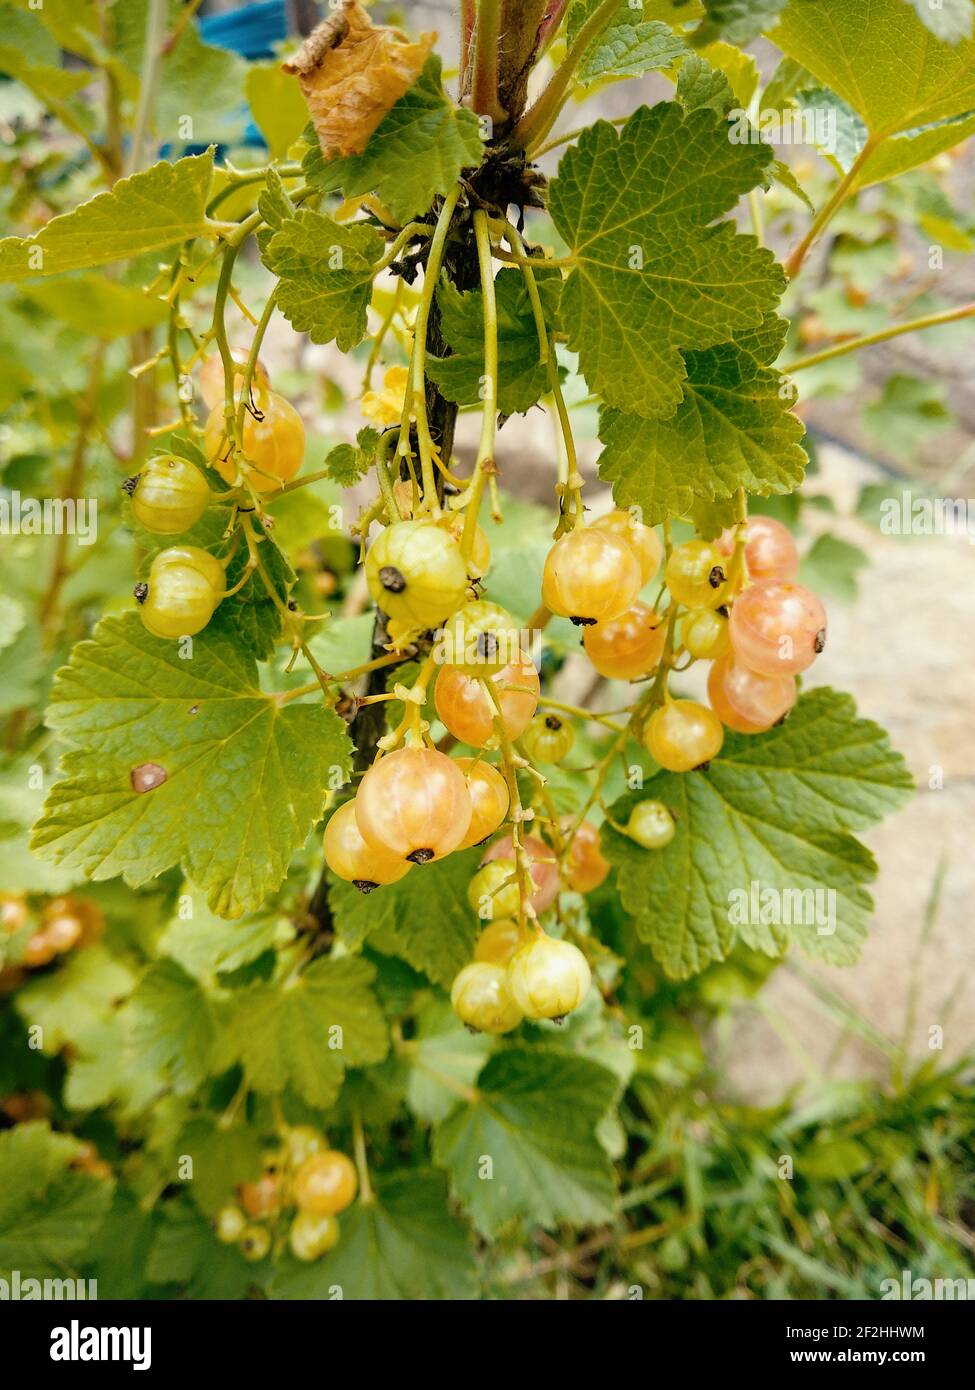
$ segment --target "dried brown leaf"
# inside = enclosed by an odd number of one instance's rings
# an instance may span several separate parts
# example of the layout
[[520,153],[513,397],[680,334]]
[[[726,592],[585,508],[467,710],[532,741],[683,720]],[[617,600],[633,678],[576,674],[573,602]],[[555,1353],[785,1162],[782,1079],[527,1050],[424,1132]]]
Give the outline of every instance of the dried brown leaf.
[[342,10],[318,26],[295,54],[283,64],[284,71],[297,75],[325,157],[360,154],[385,115],[418,77],[437,37],[435,33],[423,34],[414,44],[398,29],[374,26],[365,10],[357,3],[347,1]]

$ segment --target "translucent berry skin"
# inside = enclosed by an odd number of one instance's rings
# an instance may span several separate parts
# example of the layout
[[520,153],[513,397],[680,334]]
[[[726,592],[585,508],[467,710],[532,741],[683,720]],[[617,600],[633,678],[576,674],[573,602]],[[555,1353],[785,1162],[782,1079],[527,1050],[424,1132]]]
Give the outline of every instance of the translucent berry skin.
[[323,1132],[310,1125],[297,1125],[289,1128],[285,1136],[285,1150],[286,1162],[293,1168],[297,1168],[308,1158],[327,1149],[328,1145]]
[[674,547],[668,560],[665,573],[667,586],[672,596],[678,603],[694,608],[714,608],[723,603],[727,595],[725,558],[713,543],[700,540],[690,540]]
[[385,755],[364,775],[354,802],[357,826],[365,841],[384,855],[419,863],[441,858],[457,849],[467,834],[473,809],[463,771],[445,754],[431,748],[404,748]]
[[616,509],[592,522],[592,526],[609,530],[628,543],[634,551],[641,566],[641,588],[649,583],[658,572],[663,554],[662,540],[654,529],[639,522],[626,509]]
[[[200,371],[199,384],[200,395],[207,408],[211,410],[219,403],[224,402],[225,392],[225,379],[223,361],[219,351],[214,351],[205,361]],[[235,394],[239,392],[241,381],[249,356],[249,349],[233,346],[230,351],[234,364],[234,382]],[[253,388],[255,393],[268,391],[269,386],[268,373],[259,359],[256,364],[253,379]]]
[[[487,574],[491,564],[491,550],[489,541],[483,528],[476,526],[471,556],[467,563],[467,574],[473,578],[480,578]],[[465,515],[462,511],[446,515],[438,524],[449,533],[459,547],[462,541],[465,525]]]
[[674,838],[676,831],[676,824],[670,811],[662,802],[653,800],[639,802],[633,809],[626,826],[626,834],[645,849],[658,849],[666,847]]
[[[559,870],[552,848],[536,836],[525,835],[521,842],[530,862],[530,876],[535,887],[530,902],[536,913],[540,915],[550,907],[558,895],[560,884]],[[506,835],[491,845],[485,856],[485,862],[489,863],[499,858],[514,859],[513,837]]]
[[326,826],[323,843],[326,863],[336,876],[355,885],[361,892],[368,892],[378,886],[393,883],[404,877],[413,866],[409,861],[379,850],[365,841],[360,833],[356,819],[355,798],[340,807],[331,817]]
[[297,1208],[322,1216],[333,1216],[347,1208],[355,1198],[358,1186],[356,1167],[345,1154],[335,1150],[325,1150],[306,1159],[296,1171],[292,1185],[292,1195]]
[[451,666],[470,677],[486,677],[496,675],[521,654],[521,643],[516,621],[505,609],[491,602],[480,600],[464,605],[446,621],[434,652],[435,658],[443,664]]
[[548,712],[536,717],[522,735],[525,752],[532,761],[551,764],[559,764],[572,749],[575,739],[575,734],[571,724],[554,713]]
[[335,1247],[340,1238],[340,1226],[335,1217],[330,1215],[319,1215],[310,1211],[304,1210],[297,1213],[289,1229],[289,1246],[295,1257],[303,1262],[313,1262]]
[[267,1257],[271,1248],[271,1235],[266,1227],[258,1225],[247,1225],[239,1241],[240,1250],[246,1260],[256,1263]]
[[810,667],[826,642],[826,612],[818,597],[809,590],[799,585],[773,580],[764,580],[751,585],[735,600],[730,619],[730,637],[736,660],[759,674],[777,676],[798,674]]
[[239,1207],[233,1204],[228,1204],[219,1211],[216,1220],[216,1232],[218,1240],[226,1244],[235,1244],[241,1239],[247,1224],[245,1215]]
[[[744,555],[748,575],[751,580],[772,579],[792,581],[798,576],[799,556],[795,542],[788,528],[774,518],[757,515],[747,521]],[[736,528],[726,529],[715,543],[725,556],[730,557],[734,552]]]
[[665,769],[674,772],[686,772],[698,767],[716,757],[723,745],[724,731],[718,716],[705,706],[689,700],[677,700],[669,702],[654,712],[646,726],[644,737],[646,746],[652,757]]
[[[496,748],[499,744],[494,722],[497,711],[493,701],[477,680],[466,676],[455,668],[443,666],[438,673],[434,688],[434,700],[438,716],[450,733],[461,742],[477,748]],[[492,679],[498,690],[503,725],[508,738],[514,739],[520,736],[531,721],[537,707],[540,689],[538,672],[530,658],[524,653]]]
[[131,509],[133,517],[144,529],[157,534],[175,535],[186,531],[196,523],[207,509],[211,499],[210,489],[202,472],[193,462],[174,455],[160,455],[149,459],[142,469],[131,493]]
[[484,864],[474,875],[468,885],[467,895],[470,905],[482,921],[491,921],[508,918],[518,913],[520,902],[518,885],[515,877],[516,865],[513,857],[501,857]]
[[[610,870],[610,865],[601,852],[599,829],[590,822],[583,819],[574,835],[568,857],[566,878],[569,886],[573,891],[583,894],[593,891],[604,882]],[[576,819],[570,815],[562,818],[561,827],[564,831],[571,831]]]
[[[271,493],[296,477],[303,463],[306,441],[303,421],[295,407],[281,395],[272,391],[258,395],[255,406],[263,418],[257,419],[250,409],[245,410],[242,432],[242,450],[250,484],[259,493]],[[224,406],[220,402],[211,412],[205,427],[204,444],[208,460],[224,480],[231,485],[236,482],[237,468],[226,433]]]
[[652,608],[638,600],[618,618],[586,627],[583,636],[583,646],[590,661],[598,673],[609,679],[634,680],[643,677],[656,668],[664,648],[666,636],[666,625]]
[[29,968],[38,968],[49,963],[54,957],[56,953],[54,945],[48,940],[46,932],[42,931],[33,935],[26,944],[22,958],[22,964]]
[[728,620],[724,615],[709,609],[697,609],[688,613],[682,621],[681,636],[683,644],[691,656],[696,659],[715,660],[725,655],[730,649],[730,639],[728,629]]
[[514,1002],[509,989],[507,969],[503,966],[482,961],[474,961],[463,968],[455,978],[451,991],[451,1003],[455,1013],[467,1026],[477,1031],[497,1035],[512,1031],[522,1020],[523,1015]]
[[571,943],[541,935],[522,946],[508,964],[508,985],[513,1000],[525,1017],[536,1020],[562,1018],[583,1003],[591,983],[591,971],[584,955]]
[[148,580],[148,591],[139,608],[141,620],[148,631],[161,638],[176,638],[195,635],[207,625],[224,592],[224,570],[215,557],[196,547],[170,547],[159,553],[152,562]]
[[474,960],[499,965],[506,965],[525,938],[516,920],[510,919],[494,920],[482,930],[475,945]]
[[472,806],[471,821],[464,839],[457,848],[462,849],[481,843],[498,829],[507,815],[510,802],[509,790],[504,778],[496,767],[482,759],[463,757],[454,760],[466,779]]
[[81,941],[83,930],[83,925],[80,919],[73,915],[65,914],[47,920],[44,929],[44,934],[47,941],[53,948],[56,953],[61,954],[75,947]]
[[29,915],[26,903],[23,898],[18,895],[10,893],[0,893],[0,927],[8,934],[12,935],[19,931],[27,923]]
[[369,591],[375,603],[392,618],[423,630],[435,628],[460,608],[467,599],[468,578],[459,546],[445,529],[428,520],[407,520],[390,525],[378,536],[367,554],[365,569]]
[[238,1186],[238,1193],[241,1207],[248,1216],[256,1218],[268,1218],[277,1215],[281,1206],[281,1183],[278,1174],[266,1173],[254,1183],[243,1183]]
[[81,935],[78,944],[84,946],[101,936],[104,930],[104,916],[99,906],[90,900],[70,895],[51,898],[42,911],[42,922],[47,926],[63,918],[71,918],[81,924]]
[[711,707],[725,726],[740,733],[751,734],[762,732],[771,727],[793,708],[798,694],[795,676],[764,676],[752,671],[729,655],[712,664],[708,681],[708,695]]
[[575,623],[584,625],[618,618],[635,600],[642,584],[640,563],[632,547],[611,530],[598,527],[589,527],[568,532],[556,542],[547,555],[543,572],[542,593],[543,602],[553,613],[571,618]]

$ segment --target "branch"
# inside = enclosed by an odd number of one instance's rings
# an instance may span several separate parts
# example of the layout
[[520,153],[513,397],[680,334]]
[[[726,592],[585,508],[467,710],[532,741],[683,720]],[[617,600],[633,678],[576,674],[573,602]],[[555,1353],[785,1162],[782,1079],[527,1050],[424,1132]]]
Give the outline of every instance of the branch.
[[934,313],[863,336],[843,341],[781,368],[782,373],[791,375],[804,369],[877,343],[914,331],[975,317],[975,301],[955,308]]
[[561,64],[536,102],[517,124],[512,134],[512,142],[528,150],[543,141],[560,113],[571,81],[577,68],[593,40],[619,9],[620,0],[603,0],[580,30]]

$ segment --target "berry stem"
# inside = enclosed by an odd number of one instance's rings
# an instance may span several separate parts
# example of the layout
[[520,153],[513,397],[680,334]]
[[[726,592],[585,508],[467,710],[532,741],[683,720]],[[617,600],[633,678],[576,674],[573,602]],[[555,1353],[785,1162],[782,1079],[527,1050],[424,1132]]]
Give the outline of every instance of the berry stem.
[[832,359],[893,338],[907,333],[954,322],[975,316],[975,301],[960,306],[930,314],[859,337],[847,339],[782,367],[782,373],[789,375]]
[[806,234],[784,263],[784,268],[790,279],[794,279],[799,272],[811,248],[839,209],[852,193],[856,179],[864,165],[874,152],[882,137],[870,136],[843,179],[839,182],[832,195],[816,215]]
[[[578,470],[577,456],[568,413],[562,392],[554,346],[545,319],[531,258],[525,255],[525,243],[515,228],[508,222],[506,234],[512,248],[516,248],[534,318],[539,344],[540,361],[545,364],[551,396],[554,402],[565,450],[565,460],[559,459],[559,476],[557,490],[560,501],[560,522],[564,515],[567,496],[571,497],[574,513],[574,526],[581,525],[584,513],[584,505],[581,498],[582,478]],[[561,526],[556,529],[556,539],[560,533]]]
[[484,360],[482,418],[479,447],[469,486],[469,496],[461,545],[463,559],[469,562],[473,553],[479,514],[487,474],[495,469],[494,459],[498,392],[498,324],[489,230],[486,213],[481,209],[474,211],[473,220],[482,293],[483,317]]
[[360,1107],[356,1105],[353,1110],[353,1149],[359,1184],[359,1200],[362,1205],[369,1206],[376,1200],[370,1179],[367,1157],[365,1137]]
[[450,222],[462,190],[459,183],[445,198],[439,213],[427,260],[422,291],[414,326],[414,341],[405,394],[398,449],[401,457],[408,458],[410,454],[410,413],[415,416],[417,441],[420,454],[423,485],[423,503],[436,519],[440,514],[433,458],[436,451],[430,433],[426,407],[425,382],[426,341],[432,305],[442,263]]
[[519,899],[518,922],[524,928],[527,919],[535,920],[535,913],[530,901],[533,891],[530,861],[523,845],[522,826],[527,817],[522,804],[516,773],[516,754],[504,724],[503,711],[498,690],[491,679],[481,679],[481,686],[495,707],[494,725],[502,755],[502,770],[508,787],[510,806],[509,814],[512,827],[512,844],[515,860]]

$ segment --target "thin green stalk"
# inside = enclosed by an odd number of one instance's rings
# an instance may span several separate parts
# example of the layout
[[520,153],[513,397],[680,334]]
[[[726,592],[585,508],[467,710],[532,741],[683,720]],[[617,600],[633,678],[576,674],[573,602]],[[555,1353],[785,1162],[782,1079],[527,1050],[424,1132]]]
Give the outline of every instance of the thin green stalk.
[[795,278],[812,246],[839,209],[852,193],[857,176],[876,148],[876,137],[870,137],[848,171],[814,219],[804,237],[785,262],[784,267],[790,279]]
[[841,342],[784,366],[782,372],[790,375],[807,368],[904,334],[961,320],[975,316],[975,301],[955,308],[926,315],[904,323],[891,326],[873,333]]
[[506,234],[511,245],[516,248],[532,310],[538,338],[540,360],[545,364],[550,393],[554,402],[565,448],[565,467],[559,459],[558,488],[563,515],[569,498],[573,501],[575,526],[582,524],[585,509],[580,495],[583,480],[578,468],[577,456],[568,412],[561,389],[556,355],[545,319],[531,258],[525,255],[525,244],[516,229],[508,223]]
[[484,367],[481,434],[474,468],[471,480],[461,548],[465,560],[471,559],[476,536],[479,512],[488,470],[494,471],[495,434],[498,403],[498,324],[489,230],[486,213],[482,210],[476,210],[473,219],[482,291],[484,329],[483,336]]
[[428,237],[433,234],[433,230],[427,223],[411,222],[399,232],[381,259],[374,267],[374,273],[378,274],[388,268],[398,257],[409,242],[417,237],[424,236]]
[[433,458],[435,450],[430,434],[426,412],[425,383],[426,341],[433,299],[442,263],[450,223],[462,190],[459,183],[446,197],[440,210],[427,259],[422,292],[414,326],[414,341],[405,394],[398,449],[402,457],[410,456],[409,442],[411,407],[416,419],[417,442],[420,451],[424,501],[435,515],[439,514]]
[[156,101],[163,55],[163,46],[167,16],[167,0],[150,0],[145,29],[145,43],[141,67],[139,100],[134,123],[126,174],[131,175],[142,167],[148,133]]

